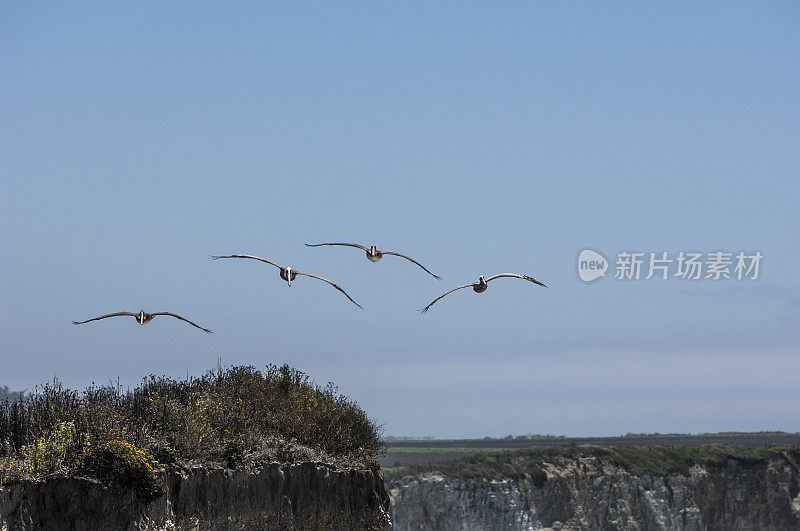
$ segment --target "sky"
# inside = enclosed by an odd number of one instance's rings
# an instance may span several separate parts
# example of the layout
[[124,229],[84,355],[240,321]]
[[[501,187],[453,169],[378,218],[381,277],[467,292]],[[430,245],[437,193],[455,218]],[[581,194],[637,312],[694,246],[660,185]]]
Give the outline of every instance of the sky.
[[[28,391],[56,377],[73,389],[114,380],[131,387],[149,373],[194,377],[217,365],[291,364],[322,385],[331,380],[381,425],[386,435],[474,437],[516,434],[614,435],[632,432],[800,431],[800,283],[798,279],[800,210],[800,6],[795,2],[638,3],[486,2],[236,2],[10,2],[0,4],[0,383]],[[762,253],[758,279],[726,279],[615,279],[616,258],[620,252]],[[321,281],[301,276],[288,288],[273,266],[252,261],[210,260],[211,254],[253,254],[334,280],[366,308],[362,311]],[[216,332],[211,336],[167,316],[141,327],[128,317],[75,326],[71,323],[114,311],[174,311]],[[411,255],[444,279],[438,282],[404,259],[388,256],[373,264],[356,248],[303,246],[324,241],[354,242]],[[505,271],[530,275],[548,285],[547,289],[516,279],[496,279],[480,296],[467,288],[448,295],[422,316],[417,310],[450,288]],[[578,276],[577,257],[584,248],[600,252],[610,263],[605,277],[586,283]]]

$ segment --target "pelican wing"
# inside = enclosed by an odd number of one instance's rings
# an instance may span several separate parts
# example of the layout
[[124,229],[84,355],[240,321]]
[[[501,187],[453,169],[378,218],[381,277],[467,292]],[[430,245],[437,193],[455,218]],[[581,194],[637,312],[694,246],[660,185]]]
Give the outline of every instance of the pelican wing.
[[511,273],[503,273],[505,274],[500,274],[487,278],[486,281],[487,283],[492,280],[497,278],[504,277],[509,277],[523,279],[541,286],[546,287],[546,285],[529,276]]
[[209,329],[206,329],[187,319],[179,315],[169,312],[157,312],[157,313],[150,314],[154,316],[163,315],[171,316],[186,322],[197,328],[198,328],[209,334],[213,333],[213,331]]
[[442,280],[440,276],[434,274],[417,261],[405,255],[399,253],[386,251],[379,251],[383,254],[388,255],[393,255],[401,257],[406,259],[412,262],[421,268],[432,276],[438,280]]
[[355,247],[367,252],[368,248],[358,244],[350,243],[331,242],[331,243],[308,244],[304,244],[309,247],[328,246],[346,246]]
[[94,318],[79,322],[73,321],[73,324],[77,325],[111,317],[120,316],[130,316],[137,317],[139,313],[125,312],[117,312],[115,313],[108,314]]
[[467,287],[471,287],[475,284],[471,283],[469,284],[461,285],[446,292],[435,299],[428,305],[424,309],[418,310],[425,314],[435,303],[447,295],[457,290],[462,289]]
[[267,259],[255,256],[249,255],[228,255],[226,256],[212,256],[211,258],[215,260],[219,259],[230,258],[239,258],[252,259],[264,262],[270,264],[279,268],[279,269],[283,269],[282,266]]
[[330,284],[331,285],[346,296],[353,303],[360,308],[363,309],[363,307],[359,304],[346,293],[343,289],[333,282],[327,279],[320,276],[308,273],[297,271],[295,272],[299,275],[303,275],[319,279]]

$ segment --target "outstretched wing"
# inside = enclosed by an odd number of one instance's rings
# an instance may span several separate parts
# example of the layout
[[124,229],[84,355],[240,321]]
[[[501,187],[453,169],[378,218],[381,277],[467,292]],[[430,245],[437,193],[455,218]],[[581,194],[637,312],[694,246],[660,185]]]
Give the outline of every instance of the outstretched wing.
[[457,290],[475,285],[471,283],[469,284],[461,285],[446,292],[435,299],[428,305],[424,308],[418,311],[425,313],[438,301],[447,295]]
[[541,286],[548,287],[542,283],[531,277],[524,275],[509,273],[503,273],[505,274],[500,274],[487,278],[486,281],[487,283],[492,280],[497,278],[504,277],[509,277],[523,279]]
[[79,322],[73,321],[72,320],[73,324],[77,325],[86,323],[110,317],[121,316],[130,316],[137,317],[138,315],[137,313],[125,312],[117,312],[115,313],[108,314],[94,318]]
[[393,255],[401,257],[406,259],[412,262],[421,268],[432,276],[438,280],[442,280],[440,276],[434,274],[417,261],[405,255],[399,253],[386,251],[379,251],[383,254],[388,255]]
[[303,275],[319,279],[330,284],[331,285],[346,296],[348,299],[360,308],[363,309],[363,307],[359,304],[346,293],[343,289],[333,282],[320,276],[309,273],[297,271],[295,272],[299,275]]
[[267,259],[255,256],[249,255],[228,255],[226,256],[212,256],[211,258],[215,260],[219,259],[230,258],[237,258],[252,259],[264,262],[272,265],[279,268],[279,269],[283,269],[282,266]]
[[171,316],[186,322],[197,328],[198,328],[209,334],[213,333],[213,331],[209,329],[206,329],[200,326],[195,323],[190,321],[179,315],[169,312],[157,312],[157,313],[150,314],[154,316],[163,315]]
[[355,247],[367,252],[368,248],[358,244],[350,243],[330,242],[332,243],[309,244],[304,244],[309,247],[328,246],[346,246]]

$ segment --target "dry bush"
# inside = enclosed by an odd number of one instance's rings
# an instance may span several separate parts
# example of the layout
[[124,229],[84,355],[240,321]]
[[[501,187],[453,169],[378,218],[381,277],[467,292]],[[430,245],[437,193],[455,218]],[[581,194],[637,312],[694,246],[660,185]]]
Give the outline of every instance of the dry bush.
[[[58,468],[69,470],[97,470],[81,460],[116,440],[141,450],[161,464],[169,464],[179,460],[216,460],[234,467],[248,453],[274,448],[277,458],[291,460],[294,456],[293,447],[309,448],[321,455],[368,463],[384,448],[379,429],[356,404],[338,393],[335,386],[318,387],[305,374],[287,366],[268,365],[263,371],[247,366],[219,367],[198,378],[179,380],[151,375],[134,389],[124,392],[118,387],[91,386],[81,393],[64,388],[55,380],[19,400],[0,402],[0,466],[6,481],[28,477],[39,477]],[[32,454],[38,465],[30,468]]]

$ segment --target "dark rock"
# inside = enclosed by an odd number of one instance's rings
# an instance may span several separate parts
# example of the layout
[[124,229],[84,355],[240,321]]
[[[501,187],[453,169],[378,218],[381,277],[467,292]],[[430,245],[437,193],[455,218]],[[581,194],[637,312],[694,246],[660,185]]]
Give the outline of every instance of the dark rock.
[[167,493],[153,502],[145,503],[130,489],[107,487],[97,481],[86,478],[52,478],[45,481],[29,481],[0,488],[0,530],[58,529],[115,529],[138,530],[173,529],[184,530],[235,529],[387,529],[389,499],[384,487],[382,475],[367,469],[341,469],[323,463],[301,462],[289,464],[283,463],[248,464],[231,469],[220,466],[179,467],[159,472]]

